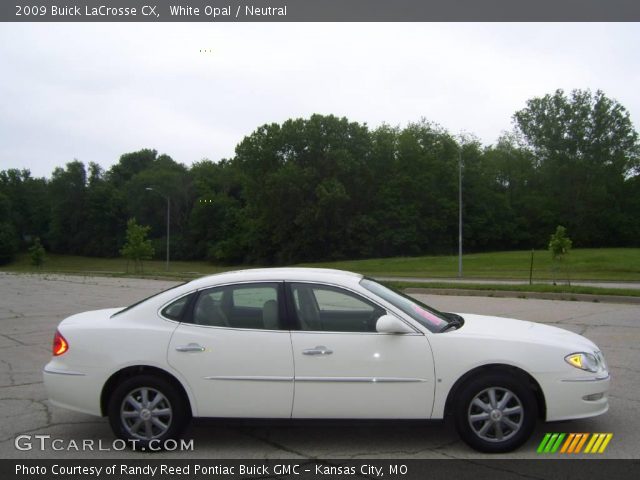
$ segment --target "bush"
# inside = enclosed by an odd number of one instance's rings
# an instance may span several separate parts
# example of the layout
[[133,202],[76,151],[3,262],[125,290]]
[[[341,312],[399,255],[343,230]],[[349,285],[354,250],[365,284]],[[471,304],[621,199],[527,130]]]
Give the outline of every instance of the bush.
[[39,238],[37,236],[32,245],[29,249],[29,253],[31,261],[31,265],[36,267],[40,267],[43,265],[45,258],[45,250],[41,243]]

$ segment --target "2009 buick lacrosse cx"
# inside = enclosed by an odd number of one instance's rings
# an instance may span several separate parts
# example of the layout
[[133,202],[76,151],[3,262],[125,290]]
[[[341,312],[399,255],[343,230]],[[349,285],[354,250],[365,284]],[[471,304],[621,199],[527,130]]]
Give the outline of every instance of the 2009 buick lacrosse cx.
[[179,437],[191,417],[281,418],[302,419],[441,419],[452,414],[459,436],[470,446],[482,452],[506,452],[516,449],[529,438],[537,421],[571,420],[603,414],[608,408],[609,373],[600,349],[587,338],[559,328],[506,318],[440,312],[412,298],[358,274],[334,270],[299,268],[274,268],[230,272],[201,278],[165,291],[130,306],[79,313],[62,321],[55,333],[52,359],[44,368],[44,382],[53,405],[108,418],[115,436],[143,444]]

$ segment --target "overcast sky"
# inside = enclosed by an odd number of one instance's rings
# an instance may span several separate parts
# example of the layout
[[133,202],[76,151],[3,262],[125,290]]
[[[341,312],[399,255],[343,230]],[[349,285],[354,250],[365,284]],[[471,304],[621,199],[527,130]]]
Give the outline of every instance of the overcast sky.
[[235,145],[262,124],[321,113],[341,116],[376,127],[382,123],[404,126],[423,117],[455,133],[463,131],[477,135],[486,145],[494,143],[501,133],[512,128],[511,117],[530,98],[562,89],[601,89],[629,110],[637,130],[640,123],[640,24],[445,24],[418,23],[414,24],[289,24],[209,23],[187,24],[6,24],[0,24],[0,169],[29,168],[35,176],[50,176],[52,169],[75,159],[97,162],[107,169],[123,153],[151,147],[187,165],[204,158],[215,160],[233,157]]

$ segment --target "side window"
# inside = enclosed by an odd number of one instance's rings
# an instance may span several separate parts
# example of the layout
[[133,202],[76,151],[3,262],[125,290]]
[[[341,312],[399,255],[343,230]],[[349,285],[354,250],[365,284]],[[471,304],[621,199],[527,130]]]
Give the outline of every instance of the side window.
[[365,332],[376,332],[375,326],[378,318],[386,313],[386,311],[357,294],[339,288],[321,285],[292,283],[291,288],[294,307],[298,321],[301,330],[310,331]]
[[277,290],[272,287],[248,287],[246,288],[238,288],[233,290],[233,304],[237,307],[256,307],[261,308],[268,301],[277,301]]
[[180,320],[185,312],[185,310],[188,305],[194,294],[192,293],[178,299],[173,302],[164,308],[160,313],[165,317],[174,320]]
[[234,328],[263,329],[275,330],[280,328],[281,324],[279,303],[279,285],[275,283],[261,283],[259,284],[244,284],[224,286],[201,291],[193,309],[193,323],[200,325]]

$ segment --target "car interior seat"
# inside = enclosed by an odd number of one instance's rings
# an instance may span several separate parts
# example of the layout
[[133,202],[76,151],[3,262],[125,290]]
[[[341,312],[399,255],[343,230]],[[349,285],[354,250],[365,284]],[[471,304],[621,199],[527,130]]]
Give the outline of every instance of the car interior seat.
[[277,330],[279,326],[278,304],[276,300],[269,300],[264,303],[262,310],[262,319],[265,329],[272,330]]

